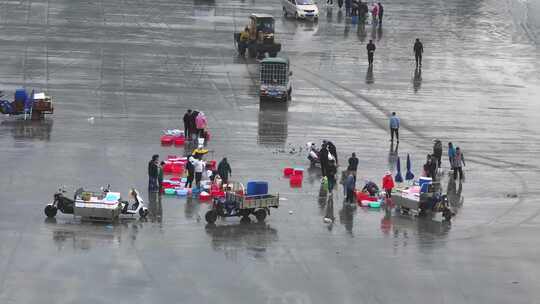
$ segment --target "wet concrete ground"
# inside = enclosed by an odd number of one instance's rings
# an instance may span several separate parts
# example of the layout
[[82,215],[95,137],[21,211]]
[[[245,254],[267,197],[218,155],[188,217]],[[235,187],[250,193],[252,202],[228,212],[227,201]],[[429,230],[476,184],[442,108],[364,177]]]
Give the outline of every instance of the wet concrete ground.
[[[321,6],[322,16],[317,24],[281,18],[279,1],[121,1],[97,2],[44,0],[0,3],[0,84],[9,95],[20,86],[45,90],[55,97],[56,113],[49,121],[32,124],[1,117],[0,134],[0,203],[0,303],[140,303],[157,302],[208,303],[536,303],[540,300],[538,262],[540,215],[538,178],[539,124],[538,3],[531,1],[386,1],[384,27],[357,29],[337,10]],[[145,222],[127,219],[116,225],[83,223],[68,215],[58,215],[56,221],[44,221],[43,208],[59,185],[96,187],[109,183],[122,192],[135,185],[146,195],[146,165],[151,154],[182,154],[184,149],[159,147],[159,130],[178,126],[186,107],[202,109],[209,117],[213,138],[209,145],[215,158],[229,157],[236,180],[268,179],[271,189],[286,199],[263,225],[240,225],[238,219],[228,219],[216,228],[206,227],[203,218],[207,206],[194,200],[165,197],[152,208],[160,213]],[[467,161],[466,182],[461,187],[445,180],[454,203],[463,204],[450,226],[435,220],[413,218],[344,206],[341,187],[331,200],[319,199],[318,172],[307,173],[302,189],[290,189],[280,170],[287,165],[306,167],[305,153],[288,153],[308,141],[333,140],[343,163],[352,151],[360,157],[359,177],[379,180],[396,159],[385,129],[389,112],[396,111],[402,120],[402,139],[397,153],[403,160],[410,152],[416,175],[434,137],[461,145]],[[254,11],[275,14],[277,37],[284,45],[282,55],[290,58],[294,74],[293,99],[288,106],[259,105],[257,93],[257,62],[238,58],[232,46],[232,32],[243,28],[248,14]],[[423,71],[415,71],[411,44],[417,36],[425,43]],[[369,71],[364,46],[369,38],[377,43],[374,68]],[[323,216],[336,218],[333,225],[323,224]]]

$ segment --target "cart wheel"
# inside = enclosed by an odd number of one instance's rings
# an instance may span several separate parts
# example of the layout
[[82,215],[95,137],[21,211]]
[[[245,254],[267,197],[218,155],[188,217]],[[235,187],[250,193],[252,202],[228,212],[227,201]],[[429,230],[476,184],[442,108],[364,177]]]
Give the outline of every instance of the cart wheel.
[[212,224],[217,220],[217,216],[218,216],[216,211],[214,210],[210,210],[205,214],[205,218],[207,222],[207,223]]
[[240,221],[243,224],[247,224],[251,223],[251,220],[249,216],[248,215],[244,215],[244,217],[243,215]]
[[143,209],[145,208],[140,208],[142,209],[139,209],[139,216],[142,218],[146,217],[148,213],[148,210]]
[[57,207],[56,207],[52,205],[47,205],[44,210],[45,215],[50,218],[52,218],[56,216],[57,212]]
[[446,221],[450,221],[452,217],[452,212],[447,208],[445,209],[444,209],[442,214],[444,218]]
[[263,222],[265,219],[267,214],[266,210],[262,209],[259,209],[254,213],[256,218],[258,222]]

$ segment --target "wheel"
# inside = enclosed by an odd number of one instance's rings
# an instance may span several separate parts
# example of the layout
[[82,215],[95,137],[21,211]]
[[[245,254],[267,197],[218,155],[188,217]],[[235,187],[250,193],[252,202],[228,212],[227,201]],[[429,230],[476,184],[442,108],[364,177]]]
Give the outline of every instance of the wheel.
[[267,215],[267,214],[266,210],[262,209],[259,209],[254,212],[255,216],[258,222],[263,222],[265,219]]
[[210,210],[205,214],[205,218],[207,222],[207,223],[212,224],[217,220],[217,216],[218,216],[216,211],[214,210]]
[[248,54],[250,58],[255,58],[257,56],[257,52],[255,48],[256,47],[251,46],[249,47],[248,48]]
[[446,221],[450,221],[452,217],[452,212],[447,208],[443,210],[442,214],[444,218]]
[[44,210],[45,215],[50,218],[52,218],[56,216],[58,208],[52,205],[47,205]]
[[285,7],[283,7],[283,13],[286,18],[287,16],[287,11]]
[[242,224],[247,224],[251,222],[251,220],[249,216],[247,215],[243,216],[242,217],[240,221]]
[[142,218],[146,217],[148,213],[148,210],[143,209],[145,208],[140,208],[139,211],[139,216]]

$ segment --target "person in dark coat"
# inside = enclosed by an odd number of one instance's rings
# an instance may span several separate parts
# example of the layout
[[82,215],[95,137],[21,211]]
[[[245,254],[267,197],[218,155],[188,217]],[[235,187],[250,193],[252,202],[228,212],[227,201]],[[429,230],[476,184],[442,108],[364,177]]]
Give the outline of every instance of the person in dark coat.
[[415,56],[416,66],[422,66],[422,59],[423,49],[423,45],[420,41],[417,37],[413,47],[413,52],[414,50]]
[[223,182],[223,184],[228,184],[229,173],[230,174],[232,174],[232,171],[230,166],[228,162],[226,157],[224,157],[220,162],[218,165],[217,171]]
[[442,143],[439,139],[435,139],[434,142],[433,151],[433,155],[436,159],[437,163],[437,167],[441,167],[442,151]]
[[328,189],[331,194],[336,184],[336,180],[337,168],[334,160],[329,160],[331,161],[328,161],[327,175],[328,181]]
[[195,111],[192,111],[189,122],[190,129],[191,129],[190,133],[193,137],[194,134],[197,134],[196,119],[199,113],[197,110],[193,110]]
[[328,150],[326,144],[323,144],[319,152],[319,159],[321,166],[321,170],[322,176],[327,176],[326,173],[328,166],[328,161],[329,163],[328,156]]
[[354,204],[354,196],[356,179],[352,172],[353,171],[349,171],[345,182],[346,194],[346,201],[352,204],[353,202]]
[[381,2],[378,2],[378,7],[379,7],[378,11],[379,25],[382,25],[382,21],[384,12],[383,4],[382,6]]
[[372,40],[369,40],[369,42],[366,46],[366,48],[368,55],[368,62],[369,66],[371,66],[373,65],[374,53],[376,49],[376,47]]
[[367,13],[368,15],[369,9],[367,3],[368,2],[359,2],[358,12],[359,18],[361,21],[361,22],[365,23],[366,17]]
[[183,118],[184,130],[184,134],[186,139],[191,139],[191,131],[190,122],[192,109],[188,109],[186,113],[184,114]]
[[358,158],[357,158],[355,153],[353,152],[351,156],[348,160],[348,164],[347,171],[352,173],[356,182],[357,170],[359,162]]
[[337,166],[339,164],[338,160],[336,147],[331,141],[327,141],[326,143],[328,150],[328,151],[334,158]]
[[187,188],[191,188],[193,183],[194,177],[195,176],[194,167],[191,160],[195,156],[189,154],[187,158],[188,160],[186,164],[187,177],[186,180],[184,187]]
[[352,4],[352,0],[345,0],[345,5],[346,15],[347,17],[351,16],[351,10]]
[[155,154],[156,155],[153,155],[151,160],[148,164],[148,176],[149,178],[148,191],[154,193],[159,192],[159,183],[158,179],[159,173],[159,155]]

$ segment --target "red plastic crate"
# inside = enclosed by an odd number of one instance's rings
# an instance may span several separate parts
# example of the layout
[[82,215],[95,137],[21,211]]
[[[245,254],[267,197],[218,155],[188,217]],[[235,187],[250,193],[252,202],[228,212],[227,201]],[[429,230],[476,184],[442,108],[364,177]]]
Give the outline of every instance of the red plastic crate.
[[209,160],[211,161],[207,161],[206,164],[207,170],[216,170],[216,163],[218,163],[214,160]]
[[176,137],[174,140],[175,147],[176,146],[183,146],[185,142],[185,138],[183,137]]
[[286,178],[287,177],[291,176],[294,172],[294,169],[292,168],[287,168],[289,167],[285,168],[284,167],[283,174]]
[[161,136],[161,144],[165,146],[168,146],[173,144],[173,137],[168,135],[165,135]]
[[290,178],[290,186],[293,187],[301,187],[302,185],[303,176],[299,175],[291,175]]

